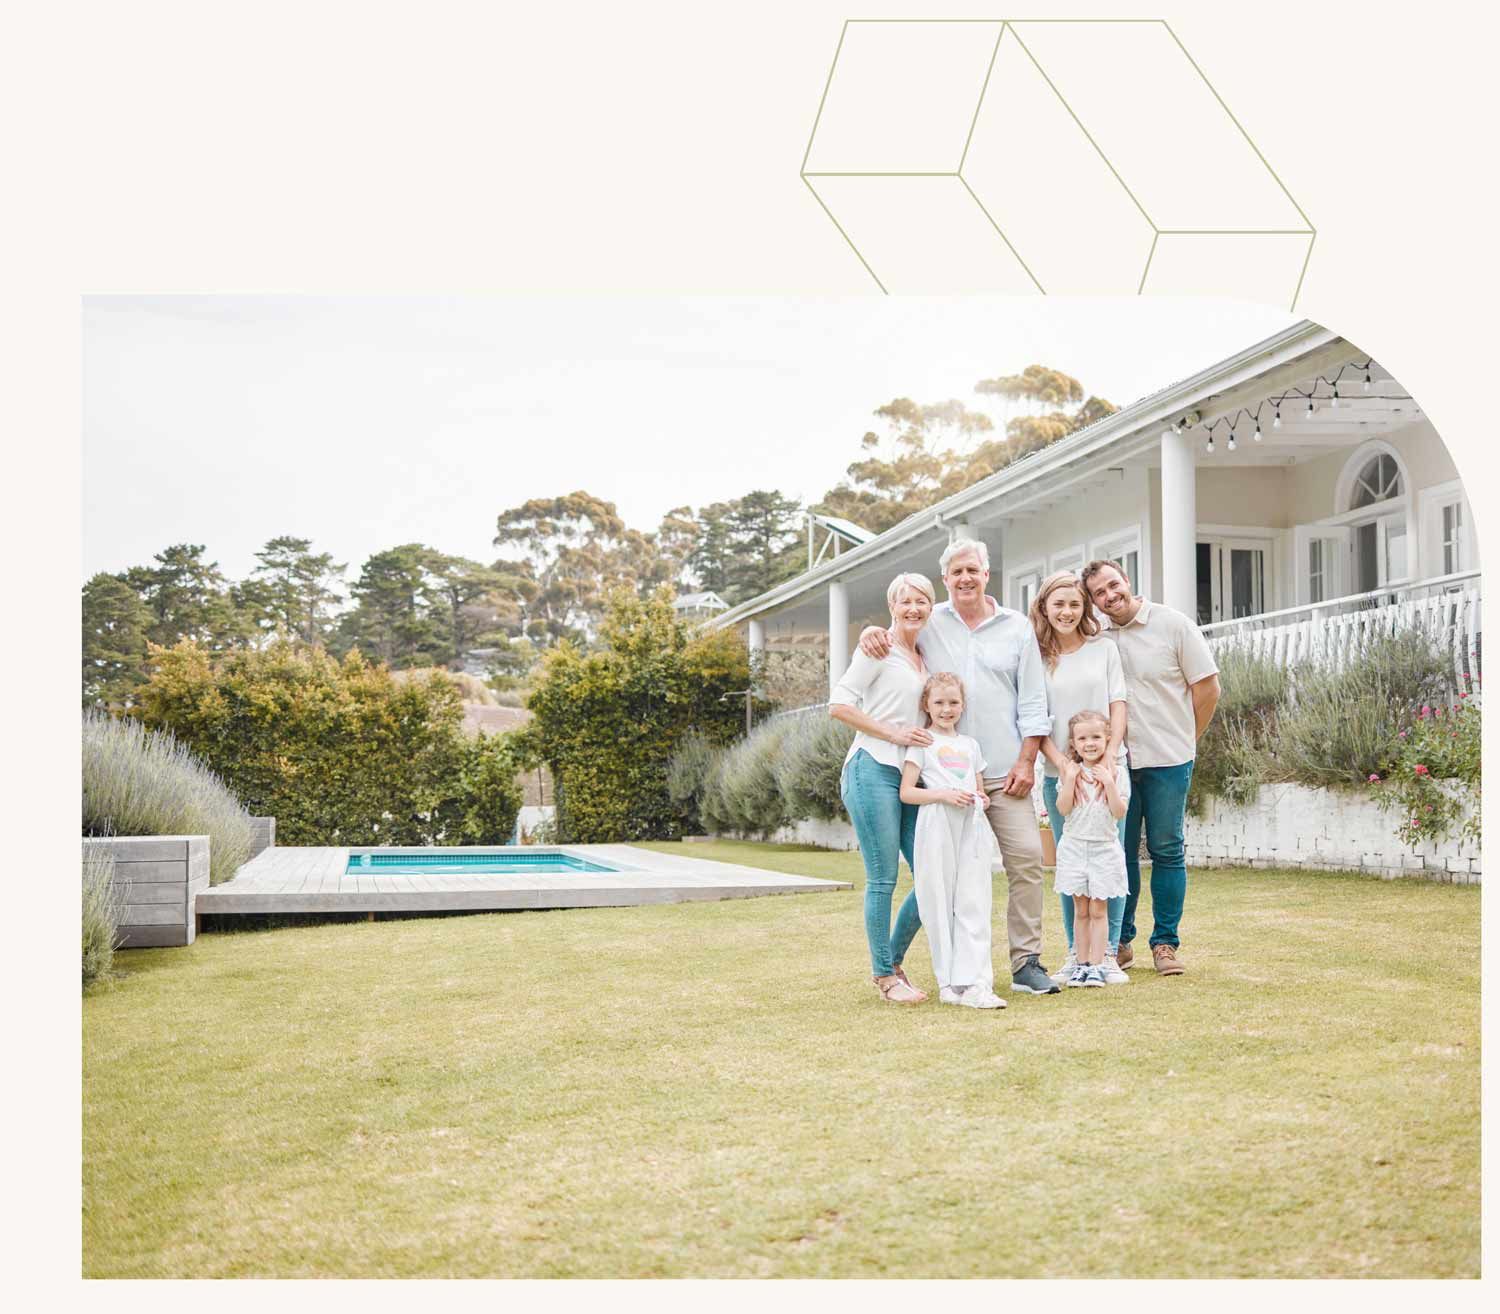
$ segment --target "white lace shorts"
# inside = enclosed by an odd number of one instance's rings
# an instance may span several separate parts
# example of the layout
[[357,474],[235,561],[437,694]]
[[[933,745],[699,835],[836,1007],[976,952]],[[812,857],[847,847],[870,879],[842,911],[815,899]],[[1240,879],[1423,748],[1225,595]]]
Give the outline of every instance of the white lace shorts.
[[1124,852],[1117,839],[1099,840],[1076,839],[1066,832],[1058,845],[1055,873],[1055,891],[1061,895],[1082,895],[1096,900],[1124,896],[1129,892]]

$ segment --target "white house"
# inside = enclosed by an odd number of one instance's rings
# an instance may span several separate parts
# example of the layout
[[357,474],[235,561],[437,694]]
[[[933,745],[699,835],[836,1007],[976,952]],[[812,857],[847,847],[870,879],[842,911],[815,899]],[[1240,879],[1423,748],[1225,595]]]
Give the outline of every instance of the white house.
[[715,617],[712,626],[742,626],[753,649],[827,635],[830,685],[843,673],[860,626],[886,620],[885,587],[897,571],[918,570],[936,579],[939,553],[952,537],[977,537],[990,549],[991,591],[1008,606],[1025,609],[1044,575],[1100,557],[1119,561],[1140,592],[1197,617],[1212,641],[1274,644],[1288,657],[1359,627],[1436,620],[1452,640],[1457,667],[1478,673],[1480,581],[1472,517],[1457,468],[1419,404],[1381,364],[1333,332],[1304,321],[999,471],[963,492]]

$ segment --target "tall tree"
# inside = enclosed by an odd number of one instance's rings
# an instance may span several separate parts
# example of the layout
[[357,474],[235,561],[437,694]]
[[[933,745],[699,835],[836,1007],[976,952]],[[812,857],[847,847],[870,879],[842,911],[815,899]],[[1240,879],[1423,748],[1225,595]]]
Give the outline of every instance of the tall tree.
[[375,553],[365,563],[349,591],[355,604],[339,618],[339,650],[357,646],[369,655],[396,668],[433,665],[442,646],[441,624],[434,614],[427,564],[432,550],[421,544],[409,543]]
[[1005,425],[1006,440],[1004,452],[1008,460],[1014,460],[1046,446],[1116,411],[1116,407],[1104,399],[1089,395],[1077,379],[1050,367],[1034,364],[1026,367],[1021,374],[982,380],[975,385],[976,394],[1027,407],[1027,414],[1008,416]]
[[635,591],[652,573],[654,550],[646,536],[625,526],[614,505],[582,490],[563,496],[533,500],[498,515],[495,546],[520,555],[495,561],[494,569],[531,577],[537,583],[537,593],[523,604],[527,634],[544,642],[571,634],[592,635],[604,613],[610,592],[623,585]]
[[136,691],[146,682],[147,640],[153,620],[152,613],[137,591],[119,576],[99,572],[84,585],[82,593],[82,698],[84,707],[101,706],[117,709],[129,706]]
[[468,649],[498,635],[501,625],[519,618],[523,606],[536,598],[539,592],[538,584],[525,572],[504,569],[501,563],[489,567],[465,558],[429,551],[425,562],[433,595],[441,601],[440,615],[446,623],[446,655],[449,662],[460,662]]
[[701,589],[713,591],[725,597],[732,591],[735,562],[735,546],[731,519],[733,504],[729,502],[716,502],[703,507],[699,513],[697,535],[687,561]]
[[784,496],[777,490],[753,490],[732,503],[727,520],[736,548],[732,582],[733,601],[747,599],[796,574],[805,563],[797,549],[801,536],[801,503]]
[[261,630],[278,630],[310,644],[322,644],[328,636],[333,608],[343,598],[339,590],[346,565],[334,563],[331,554],[313,554],[311,540],[290,536],[279,536],[269,541],[256,555],[261,564],[254,568],[244,586],[244,597],[254,611]]
[[121,577],[142,599],[152,614],[147,636],[150,642],[168,647],[188,638],[211,651],[221,651],[245,641],[250,632],[250,623],[237,606],[228,582],[216,563],[203,561],[204,545],[176,544],[154,555],[155,566],[129,568]]

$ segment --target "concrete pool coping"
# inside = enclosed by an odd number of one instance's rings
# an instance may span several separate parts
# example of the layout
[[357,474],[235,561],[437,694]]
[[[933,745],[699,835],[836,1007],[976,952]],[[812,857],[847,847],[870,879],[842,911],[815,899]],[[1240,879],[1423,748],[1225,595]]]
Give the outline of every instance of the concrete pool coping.
[[[197,893],[196,915],[295,913],[465,911],[621,906],[728,899],[852,889],[851,884],[674,854],[663,854],[623,844],[524,847],[520,853],[562,852],[617,869],[612,871],[548,873],[520,870],[504,873],[434,875],[346,873],[350,853],[416,853],[432,856],[433,850],[369,846],[269,847],[240,868],[232,880]],[[519,852],[516,847],[464,849],[467,854]]]

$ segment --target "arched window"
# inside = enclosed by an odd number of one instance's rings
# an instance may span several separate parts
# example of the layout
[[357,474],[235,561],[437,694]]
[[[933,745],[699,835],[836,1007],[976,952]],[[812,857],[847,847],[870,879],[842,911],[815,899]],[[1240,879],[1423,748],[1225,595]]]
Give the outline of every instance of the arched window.
[[1402,496],[1405,490],[1399,468],[1393,456],[1381,452],[1369,460],[1355,479],[1349,502],[1349,509],[1354,510]]

